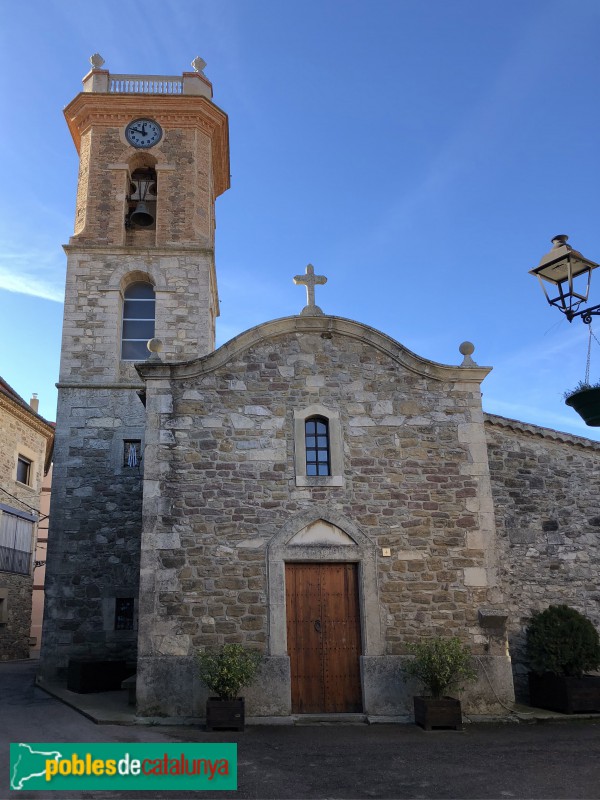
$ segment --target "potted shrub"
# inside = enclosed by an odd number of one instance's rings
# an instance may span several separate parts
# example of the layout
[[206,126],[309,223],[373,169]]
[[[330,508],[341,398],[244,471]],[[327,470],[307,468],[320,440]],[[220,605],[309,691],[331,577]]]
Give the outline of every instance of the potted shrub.
[[206,704],[206,727],[209,731],[215,728],[233,728],[244,731],[245,721],[245,709],[244,698],[238,696],[241,689],[250,684],[255,678],[262,658],[259,652],[248,649],[240,644],[226,644],[216,651],[203,651],[198,654],[199,676],[202,682],[212,691],[216,693],[217,697],[210,697]]
[[462,713],[460,701],[445,694],[453,688],[460,688],[463,682],[475,680],[477,676],[472,664],[470,649],[456,637],[448,638],[435,637],[409,646],[409,652],[415,657],[405,665],[406,672],[423,683],[428,696],[414,696],[415,723],[427,730],[435,728],[447,728],[462,729]]
[[588,426],[596,427],[600,426],[600,381],[592,384],[581,380],[578,385],[572,390],[565,393],[564,398],[567,405],[574,408]]
[[600,638],[592,622],[581,613],[565,605],[557,605],[533,615],[527,630],[527,655],[532,670],[529,674],[530,703],[534,706],[566,713],[600,711],[600,677],[583,674],[598,669],[600,665]]

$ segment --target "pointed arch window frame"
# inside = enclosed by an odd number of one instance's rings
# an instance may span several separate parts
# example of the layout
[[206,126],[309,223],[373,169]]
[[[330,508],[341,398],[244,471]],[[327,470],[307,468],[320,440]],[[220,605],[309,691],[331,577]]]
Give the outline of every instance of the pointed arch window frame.
[[[343,467],[343,452],[341,428],[339,411],[316,403],[305,408],[294,410],[294,442],[295,482],[297,486],[327,486],[338,487],[344,485]],[[329,453],[329,460],[330,474],[326,476],[309,476],[307,472],[306,422],[315,417],[325,419],[328,425]]]

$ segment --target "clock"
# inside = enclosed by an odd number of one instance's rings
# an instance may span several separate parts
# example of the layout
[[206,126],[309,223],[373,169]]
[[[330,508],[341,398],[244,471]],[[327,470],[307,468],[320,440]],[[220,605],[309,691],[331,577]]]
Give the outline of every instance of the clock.
[[133,146],[137,148],[148,148],[152,147],[158,143],[162,137],[162,128],[158,123],[150,119],[142,118],[133,121],[128,124],[125,130],[125,135],[128,142]]

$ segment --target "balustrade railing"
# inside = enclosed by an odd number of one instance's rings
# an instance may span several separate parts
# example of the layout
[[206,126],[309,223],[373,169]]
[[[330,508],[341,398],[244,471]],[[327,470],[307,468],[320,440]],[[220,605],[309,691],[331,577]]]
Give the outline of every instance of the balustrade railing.
[[162,94],[177,95],[183,93],[183,79],[179,76],[151,76],[117,75],[111,74],[109,81],[109,93],[115,93],[138,94]]

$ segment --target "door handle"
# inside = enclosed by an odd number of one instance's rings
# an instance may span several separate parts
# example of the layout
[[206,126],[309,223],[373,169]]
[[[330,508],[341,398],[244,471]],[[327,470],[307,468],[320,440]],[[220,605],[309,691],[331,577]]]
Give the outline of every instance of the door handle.
[[321,631],[321,622],[318,618],[314,623],[314,628],[316,632],[320,633]]

